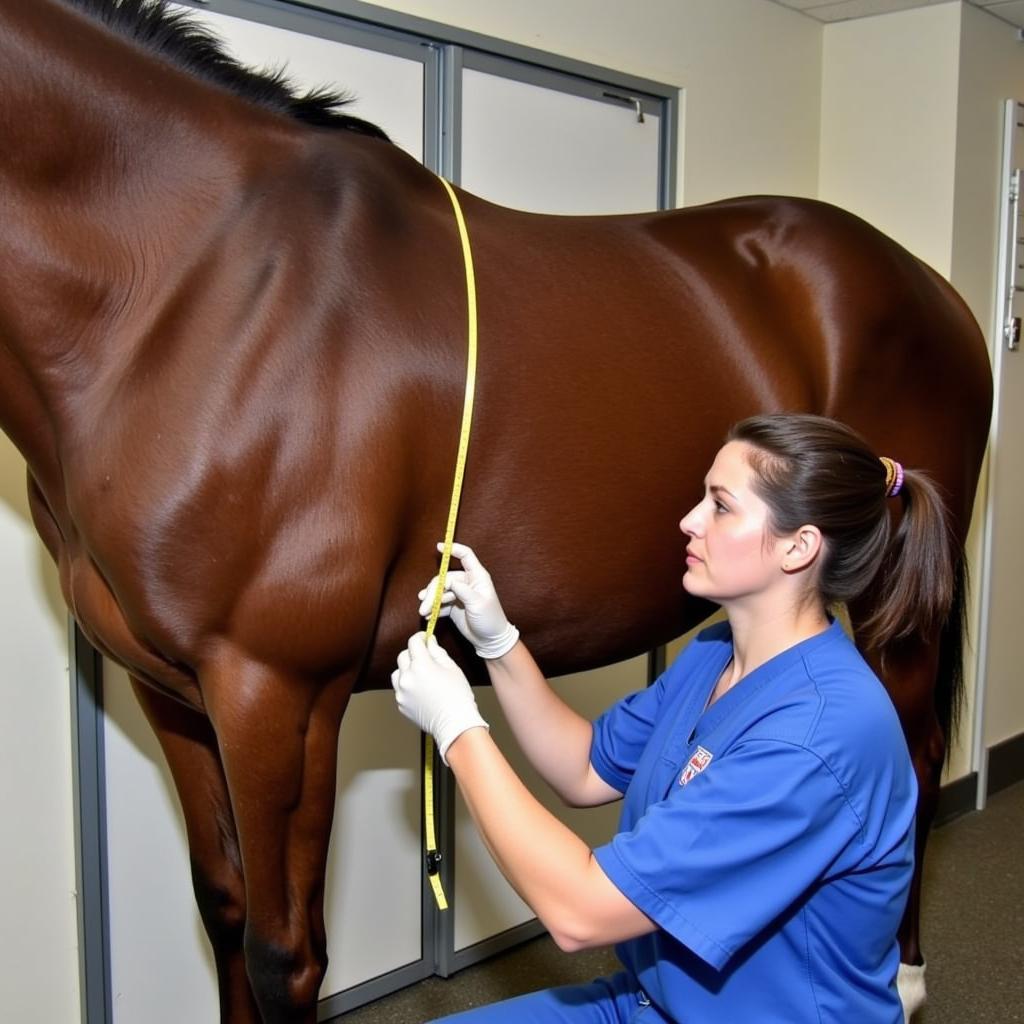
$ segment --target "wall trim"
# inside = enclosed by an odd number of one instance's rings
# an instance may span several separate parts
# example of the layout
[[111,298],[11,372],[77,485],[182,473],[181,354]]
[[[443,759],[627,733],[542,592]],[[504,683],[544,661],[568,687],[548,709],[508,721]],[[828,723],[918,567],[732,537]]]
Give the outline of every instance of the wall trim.
[[320,1024],[329,1024],[342,1021],[346,1013],[389,995],[418,982],[425,980],[433,975],[432,964],[426,959],[421,959],[340,991],[319,1001],[317,1015]]
[[106,787],[103,700],[103,663],[101,655],[92,647],[73,619],[68,616],[68,645],[71,711],[72,778],[76,880],[80,1007],[82,1024],[108,1024],[113,1018],[109,921],[109,887],[107,869]]
[[532,918],[527,921],[455,952],[453,960],[453,966],[455,971],[468,967],[546,933],[546,929],[537,918]]
[[968,813],[976,810],[976,802],[978,782],[978,773],[973,771],[966,775],[941,787],[933,828],[938,828]]
[[988,766],[987,795],[991,796],[1008,787],[1024,780],[1024,732],[997,744],[988,750]]
[[984,794],[987,798],[1024,780],[1024,732],[986,749],[982,759],[987,765],[987,770],[983,779],[976,770],[941,787],[934,827],[938,828],[967,813],[984,809],[977,804],[979,786],[984,786]]

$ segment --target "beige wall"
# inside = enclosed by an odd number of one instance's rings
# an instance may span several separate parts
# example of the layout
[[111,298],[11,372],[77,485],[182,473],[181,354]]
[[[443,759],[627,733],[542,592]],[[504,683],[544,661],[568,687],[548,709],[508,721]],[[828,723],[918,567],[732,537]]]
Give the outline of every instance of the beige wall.
[[888,233],[947,277],[950,272],[953,224],[960,3],[951,3],[889,15],[827,25],[824,30],[819,197],[856,213]]

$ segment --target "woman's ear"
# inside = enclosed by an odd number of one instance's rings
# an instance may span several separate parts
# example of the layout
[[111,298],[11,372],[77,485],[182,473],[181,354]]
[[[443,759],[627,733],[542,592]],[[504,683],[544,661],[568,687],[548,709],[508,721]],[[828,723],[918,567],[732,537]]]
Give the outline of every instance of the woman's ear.
[[783,541],[783,549],[782,570],[788,573],[799,572],[813,564],[823,546],[823,539],[819,528],[810,524],[806,524],[790,535]]

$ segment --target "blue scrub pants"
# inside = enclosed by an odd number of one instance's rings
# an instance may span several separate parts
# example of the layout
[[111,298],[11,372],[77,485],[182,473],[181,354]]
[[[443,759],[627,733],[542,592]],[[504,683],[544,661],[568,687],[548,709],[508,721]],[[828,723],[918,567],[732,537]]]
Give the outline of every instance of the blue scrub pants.
[[674,1024],[653,1006],[631,976],[624,971],[611,977],[598,979],[588,984],[544,990],[443,1018],[434,1024],[546,1024]]

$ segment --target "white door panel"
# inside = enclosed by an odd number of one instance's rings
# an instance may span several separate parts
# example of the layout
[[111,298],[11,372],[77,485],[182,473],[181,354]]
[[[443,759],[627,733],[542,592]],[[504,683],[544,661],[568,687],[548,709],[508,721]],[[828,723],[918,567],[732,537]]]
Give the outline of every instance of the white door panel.
[[463,136],[461,185],[470,191],[500,204],[539,213],[588,214],[640,212],[657,209],[659,170],[659,117],[648,113],[641,124],[632,108],[607,103],[467,68],[463,77]]
[[104,722],[112,1003],[114,1024],[145,1020],[150,1024],[174,1024],[181,1021],[214,1019],[218,1003],[214,962],[193,897],[185,828],[169,772],[158,743],[135,698],[125,671],[105,658],[103,665],[104,687]]

